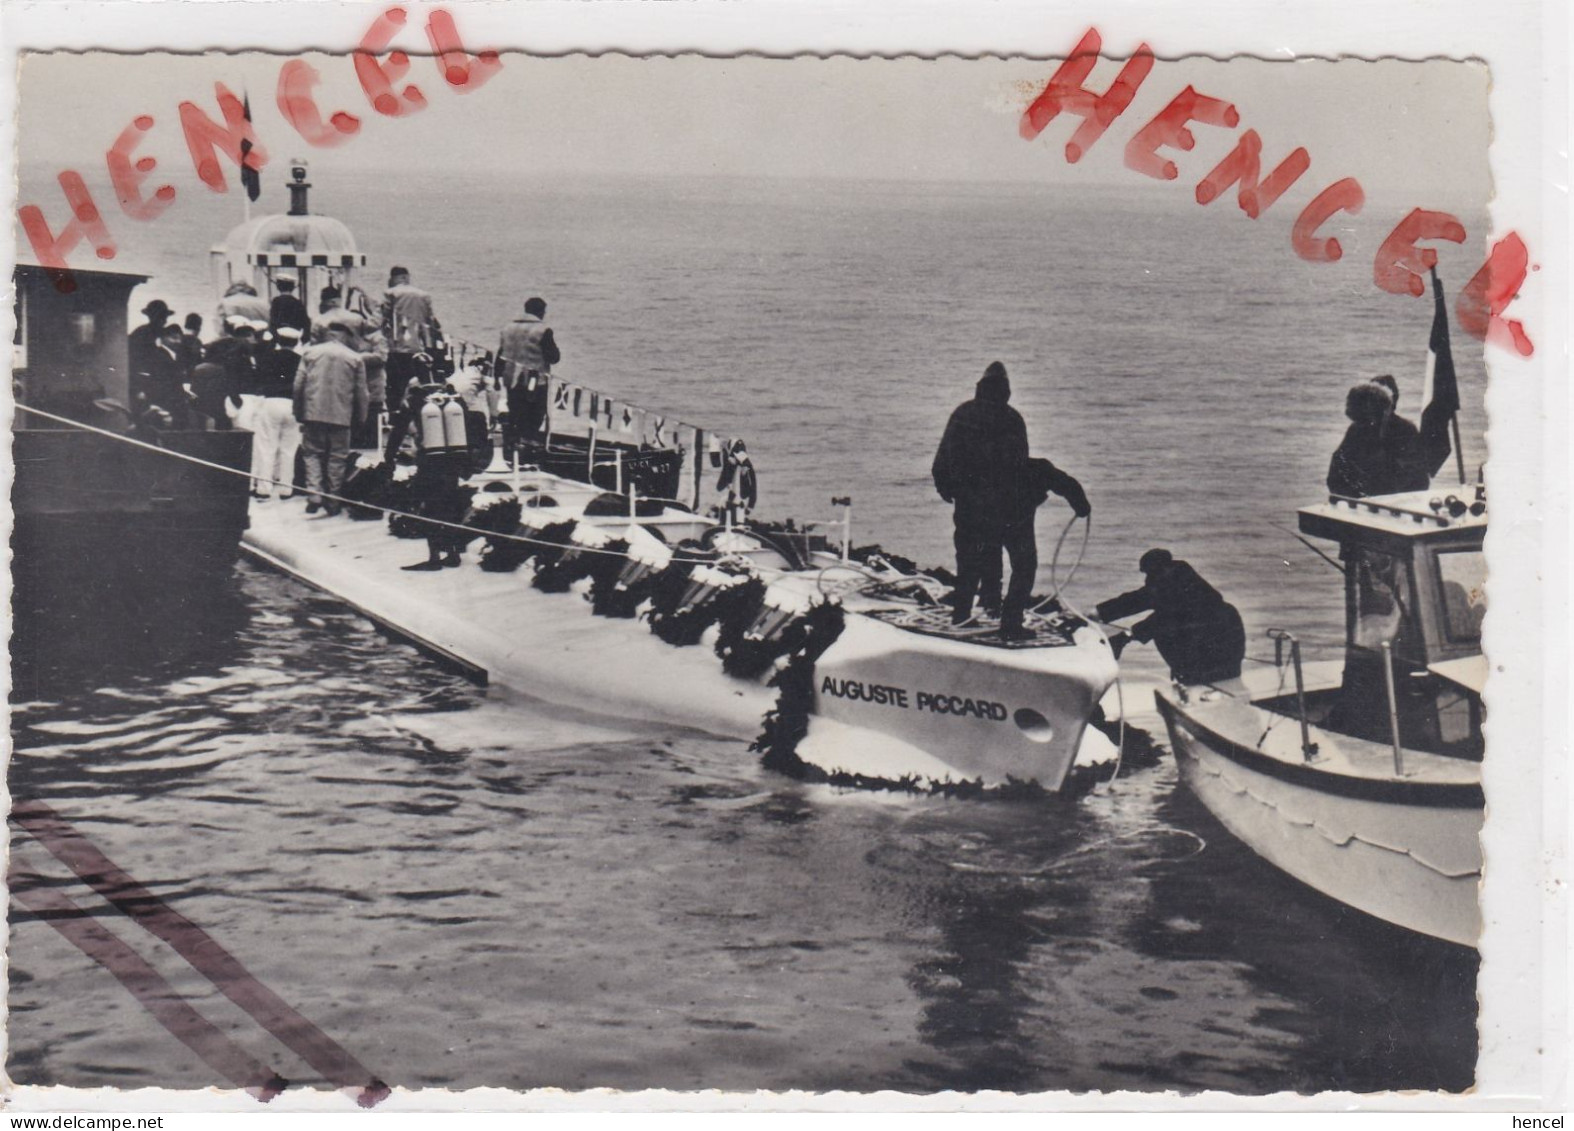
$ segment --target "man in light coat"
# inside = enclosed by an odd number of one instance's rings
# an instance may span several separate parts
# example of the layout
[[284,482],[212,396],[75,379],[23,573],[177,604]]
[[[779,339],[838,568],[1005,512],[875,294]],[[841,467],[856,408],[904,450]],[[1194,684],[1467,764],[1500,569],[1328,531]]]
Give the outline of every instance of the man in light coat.
[[562,359],[551,328],[545,325],[546,303],[541,297],[530,297],[524,305],[524,315],[503,328],[495,365],[495,377],[506,390],[505,454],[510,455],[524,443],[538,437],[547,416],[551,367]]
[[328,324],[325,340],[308,348],[302,356],[294,381],[295,417],[302,423],[301,444],[305,457],[309,515],[324,509],[331,515],[339,513],[340,503],[323,495],[340,495],[348,462],[351,429],[365,421],[368,405],[366,367],[360,355],[350,346],[351,330],[343,324]]
[[429,294],[411,283],[409,270],[397,266],[391,269],[388,286],[383,295],[381,311],[382,329],[388,346],[386,399],[389,406],[402,404],[406,387],[415,378],[425,379],[426,373],[422,371],[422,361],[436,345],[440,329]]

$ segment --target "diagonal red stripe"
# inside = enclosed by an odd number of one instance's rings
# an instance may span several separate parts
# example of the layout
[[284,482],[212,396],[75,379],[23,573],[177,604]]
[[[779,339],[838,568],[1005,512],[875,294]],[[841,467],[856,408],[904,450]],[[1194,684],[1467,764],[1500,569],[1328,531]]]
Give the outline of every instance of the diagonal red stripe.
[[202,929],[172,909],[105,856],[52,808],[41,801],[14,802],[10,817],[122,912],[175,950],[244,1011],[337,1087],[360,1089],[357,1101],[362,1107],[372,1107],[389,1094],[389,1088],[340,1045],[254,977],[243,965]]
[[265,1103],[284,1090],[288,1083],[270,1068],[244,1051],[184,1000],[172,986],[130,946],[103,927],[64,894],[45,887],[41,877],[13,861],[8,879],[12,898],[41,916],[42,920],[115,977],[161,1025],[222,1076]]

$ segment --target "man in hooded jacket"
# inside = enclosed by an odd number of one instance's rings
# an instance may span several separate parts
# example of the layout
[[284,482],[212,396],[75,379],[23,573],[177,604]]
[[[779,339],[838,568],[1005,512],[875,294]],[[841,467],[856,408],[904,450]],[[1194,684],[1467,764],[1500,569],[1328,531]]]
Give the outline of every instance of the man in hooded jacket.
[[1001,611],[1000,633],[1006,639],[1020,639],[1032,634],[1024,627],[1024,616],[1038,567],[1033,518],[1049,489],[1066,497],[1081,516],[1089,510],[1079,485],[1044,461],[1047,469],[1032,467],[1024,420],[1009,404],[1010,384],[1004,365],[993,361],[977,384],[974,398],[958,406],[951,414],[932,465],[932,477],[940,497],[954,504],[954,542],[957,558],[957,578],[953,599],[953,624],[968,622],[980,583],[999,576],[1002,548],[1010,560],[1012,574]]

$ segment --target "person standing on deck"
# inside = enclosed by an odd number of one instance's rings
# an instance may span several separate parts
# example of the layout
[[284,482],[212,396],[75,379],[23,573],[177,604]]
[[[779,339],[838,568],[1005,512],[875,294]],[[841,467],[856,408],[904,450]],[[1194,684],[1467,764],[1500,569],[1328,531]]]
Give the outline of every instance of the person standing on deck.
[[1351,388],[1347,395],[1345,412],[1351,423],[1330,461],[1326,484],[1332,494],[1355,499],[1410,490],[1425,490],[1430,484],[1430,478],[1419,465],[1419,441],[1407,442],[1403,428],[1415,433],[1414,425],[1393,416],[1394,398],[1386,387],[1376,382],[1361,382]]
[[[323,316],[342,306],[340,287],[330,284],[320,290],[318,313]],[[316,325],[314,321],[313,331],[316,332]]]
[[257,293],[254,287],[245,282],[236,282],[228,287],[217,308],[218,321],[222,324],[237,316],[251,322],[260,321],[266,323],[269,317],[269,305]]
[[279,278],[275,284],[279,293],[274,297],[269,307],[268,323],[270,331],[276,333],[280,327],[287,326],[297,329],[302,336],[310,330],[311,320],[304,304],[294,293],[294,281],[288,278]]
[[258,400],[252,416],[253,445],[252,484],[253,497],[261,501],[292,497],[295,459],[300,443],[300,426],[294,415],[294,380],[301,358],[301,331],[285,324],[279,328],[270,347],[258,354],[255,391]]
[[202,339],[203,318],[200,314],[193,312],[187,314],[184,323],[182,349],[188,368],[193,368],[203,360],[204,350]]
[[131,331],[128,337],[128,356],[129,374],[133,380],[150,375],[155,364],[154,354],[163,331],[173,311],[162,299],[154,299],[143,308],[142,313],[148,321]]
[[150,352],[143,360],[143,369],[131,376],[130,389],[134,409],[139,415],[151,408],[161,409],[169,418],[169,428],[182,429],[190,427],[190,411],[191,399],[187,389],[190,374],[181,346],[182,332],[177,325],[164,325]]
[[[384,454],[384,465],[392,467],[407,434],[413,435],[416,451],[416,474],[410,485],[414,511],[420,516],[456,526],[463,521],[467,508],[467,495],[460,490],[460,482],[474,470],[469,447],[448,447],[446,433],[440,439],[423,427],[422,415],[430,398],[437,398],[439,404],[447,395],[440,384],[412,383],[402,404],[393,413]],[[420,572],[458,566],[469,537],[449,526],[428,525],[425,534],[429,555],[425,561],[401,567],[405,571]],[[437,423],[436,432],[445,433],[444,424]]]
[[[1095,610],[1096,619],[1107,622],[1150,610],[1152,615],[1129,629],[1130,637],[1141,642],[1153,642],[1171,670],[1172,678],[1183,684],[1213,683],[1239,677],[1245,651],[1245,632],[1239,612],[1187,562],[1175,559],[1167,549],[1152,549],[1143,555],[1138,565],[1146,580],[1143,586],[1100,603]],[[1125,639],[1117,637],[1116,657]]]
[[1009,406],[1010,384],[1005,366],[997,361],[990,364],[976,386],[974,398],[952,412],[932,464],[932,478],[940,497],[954,505],[954,542],[957,559],[957,579],[953,597],[952,624],[965,624],[971,619],[974,599],[981,582],[999,574],[1000,553],[1004,550],[1011,562],[1011,577],[1002,606],[1000,632],[1004,639],[1024,639],[1032,635],[1023,622],[1038,565],[1033,515],[1049,489],[1071,498],[1079,514],[1087,514],[1087,503],[1075,481],[1042,461],[1054,475],[1032,469],[1025,424],[1020,414]]
[[506,389],[505,455],[510,457],[525,442],[538,436],[547,416],[551,367],[562,359],[552,331],[544,322],[547,307],[544,298],[532,297],[525,302],[523,315],[503,328],[493,375]]
[[406,387],[421,370],[421,358],[427,355],[437,339],[438,329],[430,294],[411,284],[408,269],[396,266],[390,271],[389,284],[383,296],[381,312],[382,330],[388,346],[386,401],[392,406],[402,403]]
[[196,410],[211,421],[211,427],[216,430],[231,430],[230,407],[240,405],[239,397],[251,390],[256,381],[255,324],[237,314],[225,321],[225,335],[206,346],[203,363],[193,371],[191,384]]
[[359,354],[366,368],[369,403],[365,421],[352,433],[352,447],[363,449],[376,447],[378,417],[386,405],[386,364],[389,353],[386,340],[368,299],[358,287],[352,287],[347,295],[342,296],[336,288],[324,288],[321,312],[311,325],[311,336],[314,341],[324,340],[331,325],[340,325],[349,331],[348,344]]
[[308,497],[307,513],[313,514],[325,508],[330,515],[337,514],[341,506],[335,499],[324,499],[323,494],[338,495],[342,488],[350,450],[350,430],[364,420],[368,402],[365,365],[350,343],[350,328],[332,322],[325,329],[327,339],[308,348],[301,357],[293,383],[293,408],[295,419],[302,424],[301,437],[305,456]]
[[1372,379],[1372,383],[1384,389],[1389,395],[1391,403],[1382,428],[1384,445],[1391,465],[1393,482],[1397,491],[1420,491],[1429,489],[1431,481],[1421,434],[1416,424],[1397,414],[1399,391],[1397,381],[1390,375],[1384,374]]

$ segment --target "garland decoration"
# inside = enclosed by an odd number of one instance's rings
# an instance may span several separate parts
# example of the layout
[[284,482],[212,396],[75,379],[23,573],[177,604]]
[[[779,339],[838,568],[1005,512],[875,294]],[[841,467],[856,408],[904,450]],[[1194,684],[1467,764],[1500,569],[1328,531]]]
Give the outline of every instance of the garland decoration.
[[532,535],[542,544],[532,549],[534,575],[532,585],[542,592],[566,592],[573,583],[584,576],[582,559],[586,556],[578,552],[572,541],[576,525],[572,519],[547,525]]
[[839,602],[832,600],[817,604],[795,625],[794,648],[767,685],[778,689],[777,704],[764,716],[762,733],[750,745],[750,751],[761,754],[763,768],[800,780],[827,781],[831,777],[823,770],[803,761],[796,753],[798,744],[807,733],[815,695],[814,668],[819,659],[840,636],[845,625],[845,614]]
[[381,517],[382,509],[389,505],[388,497],[393,480],[393,470],[375,456],[369,462],[363,454],[352,452],[350,467],[339,493],[346,501],[343,513],[357,521],[374,520]]
[[[681,647],[698,644],[706,629],[718,620],[723,607],[719,599],[727,589],[718,585],[699,595],[689,607],[683,607],[683,598],[696,581],[692,574],[702,568],[733,576],[749,576],[740,570],[719,564],[702,566],[691,563],[673,563],[662,575],[652,594],[652,607],[648,615],[651,631],[666,643]],[[669,575],[675,580],[669,583]],[[743,587],[738,583],[733,587]]]

